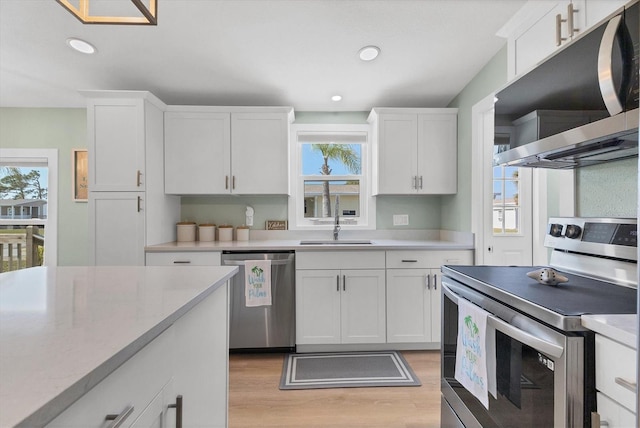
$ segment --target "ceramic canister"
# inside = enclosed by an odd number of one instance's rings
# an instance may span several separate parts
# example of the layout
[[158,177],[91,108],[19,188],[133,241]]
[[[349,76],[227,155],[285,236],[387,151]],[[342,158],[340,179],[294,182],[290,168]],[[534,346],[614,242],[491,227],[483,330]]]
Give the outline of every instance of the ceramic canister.
[[247,226],[238,226],[236,230],[236,237],[237,241],[248,241],[249,239],[249,227]]
[[206,242],[210,242],[215,240],[215,224],[201,224],[198,226],[199,236],[199,241]]
[[218,228],[218,235],[219,241],[225,242],[232,241],[233,239],[233,226],[229,225],[220,225]]
[[177,228],[177,242],[188,242],[195,241],[196,237],[196,224],[193,222],[180,222],[176,224]]

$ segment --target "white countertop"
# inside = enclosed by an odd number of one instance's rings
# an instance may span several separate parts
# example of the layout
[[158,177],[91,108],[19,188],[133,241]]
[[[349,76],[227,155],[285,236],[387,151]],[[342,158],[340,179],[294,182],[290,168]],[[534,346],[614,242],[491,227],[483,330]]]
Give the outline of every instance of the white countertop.
[[616,314],[614,315],[581,315],[581,321],[583,326],[593,331],[632,348],[637,349],[638,320],[636,314],[626,315]]
[[12,427],[22,422],[27,426],[42,426],[93,387],[207,296],[215,291],[237,272],[237,267],[192,267],[186,269],[179,267],[41,267],[0,274],[0,427]]
[[240,251],[247,250],[251,251],[258,250],[266,251],[275,250],[316,251],[321,250],[335,251],[340,249],[345,250],[473,250],[473,244],[465,242],[434,240],[410,240],[388,239],[371,239],[371,244],[337,244],[301,245],[301,239],[270,239],[266,240],[233,241],[227,242],[218,241],[208,242],[195,241],[191,242],[171,242],[149,246],[144,249],[148,252],[189,251]]

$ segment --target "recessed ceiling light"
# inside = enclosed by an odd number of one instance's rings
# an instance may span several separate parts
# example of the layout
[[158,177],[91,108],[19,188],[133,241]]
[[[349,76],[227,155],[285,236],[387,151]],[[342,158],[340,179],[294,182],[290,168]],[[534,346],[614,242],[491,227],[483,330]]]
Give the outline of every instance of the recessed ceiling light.
[[332,101],[337,101],[335,102],[342,100],[342,96],[338,95],[334,95],[331,97]]
[[70,47],[79,52],[86,54],[93,54],[98,50],[94,46],[87,42],[83,40],[76,38],[69,38],[66,42]]
[[369,61],[373,60],[378,56],[380,52],[380,48],[379,48],[375,46],[367,46],[360,49],[359,54],[360,59],[364,61]]

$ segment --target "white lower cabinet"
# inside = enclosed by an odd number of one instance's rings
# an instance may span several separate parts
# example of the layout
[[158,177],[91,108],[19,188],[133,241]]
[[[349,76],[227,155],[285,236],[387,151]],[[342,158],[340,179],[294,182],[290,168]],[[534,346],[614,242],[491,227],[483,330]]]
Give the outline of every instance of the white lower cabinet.
[[115,423],[115,418],[120,418],[120,428],[177,427],[177,411],[175,407],[177,395],[183,395],[182,427],[197,427],[222,428],[227,426],[228,352],[228,289],[226,284],[203,300],[94,387],[48,424],[46,428],[104,428]]
[[440,266],[447,264],[452,265],[473,264],[473,251],[415,251],[400,250],[386,252],[387,279],[387,343],[440,343],[441,337]]
[[637,351],[629,347],[600,334],[596,334],[595,343],[597,406],[597,411],[600,417],[601,425],[605,425],[611,428],[619,428],[635,426],[636,386],[636,371]]
[[306,252],[297,253],[296,266],[296,343],[301,345],[316,344],[355,344],[386,343],[386,318],[384,252],[373,251],[371,252],[320,252],[316,253]]
[[216,251],[192,252],[178,251],[173,252],[146,252],[146,266],[221,266],[221,252]]

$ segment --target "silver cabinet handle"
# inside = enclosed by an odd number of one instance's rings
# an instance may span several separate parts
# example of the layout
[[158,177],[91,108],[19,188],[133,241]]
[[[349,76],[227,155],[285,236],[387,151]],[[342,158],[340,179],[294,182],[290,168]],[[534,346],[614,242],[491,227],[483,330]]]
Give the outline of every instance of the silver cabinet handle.
[[623,107],[617,93],[613,79],[613,70],[612,61],[613,51],[615,44],[616,34],[621,21],[621,15],[617,15],[609,21],[601,40],[598,56],[598,76],[600,91],[607,109],[611,116],[613,116],[623,111]]
[[140,187],[141,185],[141,180],[142,172],[139,170],[137,170],[136,179],[136,183],[137,187]]
[[139,195],[137,198],[137,212],[141,212],[142,210],[141,205],[142,199]]
[[417,259],[401,259],[402,263],[417,263]]
[[225,190],[229,189],[229,176],[227,175],[225,175]]
[[419,189],[423,189],[423,176],[420,176],[419,179]]
[[595,412],[591,412],[591,428],[609,427],[609,423],[605,421],[601,421],[601,418],[599,413]]
[[427,282],[427,289],[430,290],[431,288],[431,275],[429,274],[424,275],[426,276]]
[[184,260],[176,260],[172,262],[175,264],[190,264],[191,262],[192,261]]
[[434,290],[437,290],[437,274],[434,274]]
[[[245,265],[245,261],[243,260],[223,260],[223,265],[228,266],[243,266]],[[285,265],[293,263],[293,261],[289,259],[285,260],[272,260],[271,263],[272,266],[276,266]]]
[[417,176],[413,176],[412,179],[412,187],[413,189],[417,189]]
[[176,403],[168,405],[168,408],[175,408],[176,410],[176,428],[182,428],[183,424],[183,396],[179,394],[176,398]]
[[615,383],[634,393],[636,393],[637,388],[637,384],[634,382],[632,382],[620,377],[615,377]]
[[574,4],[570,2],[567,7],[567,25],[569,33],[569,37],[572,37],[574,33],[580,32],[579,31],[579,29],[575,28],[574,25],[574,14],[578,12],[579,12],[579,10],[574,8]]
[[564,19],[562,19],[561,14],[557,14],[556,17],[556,46],[561,46],[562,42],[567,40],[567,38],[563,38],[561,32],[562,23],[567,21]]
[[336,275],[336,279],[337,289],[338,293],[340,290],[340,282],[339,275]]
[[346,291],[346,277],[347,276],[343,275],[343,291]]
[[121,426],[124,422],[131,414],[135,408],[132,406],[128,406],[119,414],[109,414],[105,416],[105,421],[112,421],[108,428],[117,428]]
[[236,180],[235,176],[232,176],[232,189],[235,189],[236,187]]

